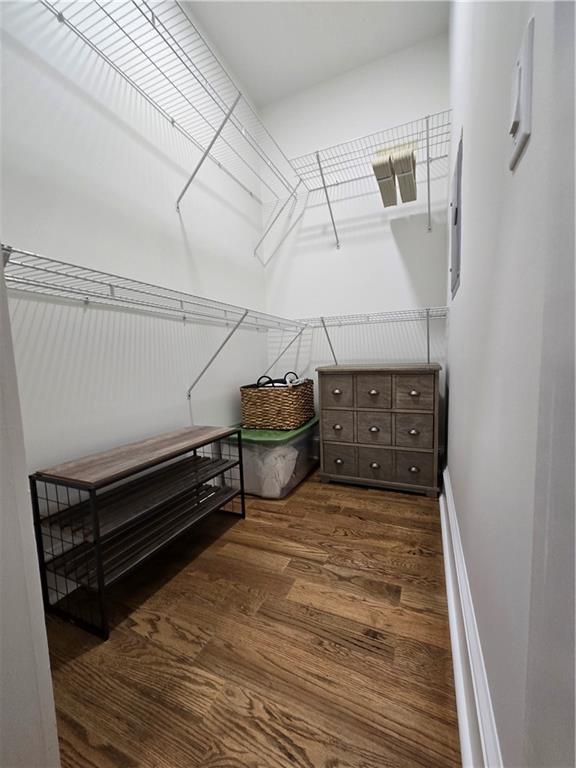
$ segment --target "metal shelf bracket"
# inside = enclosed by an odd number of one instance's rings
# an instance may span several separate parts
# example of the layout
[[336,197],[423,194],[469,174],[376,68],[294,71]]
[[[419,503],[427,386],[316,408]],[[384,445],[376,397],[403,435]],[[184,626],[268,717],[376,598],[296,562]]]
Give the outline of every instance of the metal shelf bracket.
[[289,196],[284,202],[281,207],[268,226],[256,245],[254,249],[254,255],[258,257],[258,250],[267,236],[286,208],[289,203],[296,194],[298,189],[302,183],[302,180],[300,179],[294,188]]
[[210,142],[204,151],[199,161],[179,196],[176,202],[176,210],[180,212],[180,202],[203,164],[232,114],[241,97],[241,93],[239,92],[230,108],[225,115],[223,120],[214,135]]
[[329,345],[332,356],[336,365],[338,364],[338,361],[334,349],[330,336],[328,332],[324,317],[319,317],[325,334]]
[[428,114],[425,119],[426,123],[426,171],[427,193],[427,228],[428,232],[432,231],[431,214],[431,189],[430,185],[431,181],[430,176],[430,164],[431,160],[430,155],[430,117]]
[[329,209],[330,216],[333,228],[336,241],[336,248],[339,249],[340,247],[340,243],[334,217],[330,200],[329,195],[326,184],[323,170],[320,158],[319,152],[316,152],[316,157],[327,204]]
[[288,350],[300,337],[307,327],[307,325],[304,325],[291,340],[283,349],[274,361],[269,367],[265,370],[263,375],[266,375],[279,361]]
[[243,314],[230,331],[206,364],[194,380],[188,389],[186,395],[188,400],[190,400],[192,391],[216,359],[243,322],[250,311],[246,309]]

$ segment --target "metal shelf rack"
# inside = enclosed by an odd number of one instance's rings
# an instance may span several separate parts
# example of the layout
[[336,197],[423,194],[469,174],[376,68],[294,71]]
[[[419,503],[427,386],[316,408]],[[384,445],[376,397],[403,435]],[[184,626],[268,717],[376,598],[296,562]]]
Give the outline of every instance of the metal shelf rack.
[[389,323],[425,323],[426,361],[431,362],[431,322],[437,320],[445,320],[448,316],[448,307],[430,307],[423,308],[382,312],[345,315],[321,316],[302,319],[303,326],[289,339],[288,343],[284,343],[284,336],[282,336],[282,343],[278,346],[279,352],[265,373],[270,372],[280,360],[288,351],[304,334],[309,332],[308,339],[312,338],[318,329],[322,330],[326,338],[334,364],[340,364],[338,359],[330,329],[345,328],[368,325],[379,325]]
[[292,159],[291,163],[305,189],[310,193],[322,193],[328,207],[337,247],[340,243],[332,204],[333,194],[337,188],[357,182],[366,182],[371,191],[378,193],[378,186],[372,169],[372,161],[376,154],[383,150],[391,151],[399,145],[412,144],[416,155],[416,182],[426,184],[427,214],[427,227],[430,232],[432,226],[430,189],[432,180],[447,177],[451,129],[451,110],[445,110],[356,139],[338,144]]
[[192,391],[239,328],[259,332],[274,330],[299,331],[305,327],[305,323],[218,301],[146,283],[51,259],[32,252],[1,244],[6,286],[12,294],[39,295],[91,305],[139,312],[165,318],[224,327],[229,329],[228,333],[187,390],[186,397],[190,400]]
[[177,207],[204,161],[210,159],[259,202],[281,199],[292,192],[298,181],[297,173],[200,32],[190,19],[181,3],[162,0],[90,0],[83,2],[64,0],[40,0],[59,22],[72,31],[100,56],[202,153],[201,157],[177,200]]
[[108,589],[170,543],[188,532],[208,516],[220,510],[245,517],[241,435],[240,429],[194,427],[152,438],[37,472],[30,476],[31,496],[45,610],[60,616],[104,638],[108,638],[109,628],[107,599]]
[[6,245],[1,245],[5,263],[4,272],[6,284],[10,291],[47,296],[101,306],[126,309],[169,318],[221,326],[234,327],[241,319],[243,328],[258,331],[273,329],[297,330],[304,325],[301,321],[287,319],[262,312],[166,288],[45,257],[35,253]]

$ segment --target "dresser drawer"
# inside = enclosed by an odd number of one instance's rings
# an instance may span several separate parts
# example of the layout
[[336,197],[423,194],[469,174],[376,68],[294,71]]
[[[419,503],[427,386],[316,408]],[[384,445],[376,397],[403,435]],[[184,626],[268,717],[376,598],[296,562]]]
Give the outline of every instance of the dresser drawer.
[[403,483],[426,486],[436,486],[436,480],[434,473],[434,454],[406,451],[395,451],[396,455],[396,464],[395,481],[399,483]]
[[323,444],[323,470],[326,474],[339,475],[353,477],[357,475],[356,447],[349,445],[345,445]]
[[354,411],[330,410],[327,409],[322,411],[321,422],[322,420],[322,439],[326,441],[348,442],[350,443],[354,442]]
[[394,376],[394,407],[400,409],[428,410],[433,411],[435,403],[434,390],[434,382],[435,378],[433,374],[420,374],[416,375],[406,374],[398,374]]
[[321,400],[322,407],[353,407],[353,375],[337,375],[321,374],[320,378]]
[[360,408],[375,408],[390,409],[392,401],[392,379],[391,375],[381,374],[360,374],[355,377],[356,401],[356,406]]
[[432,414],[406,413],[399,413],[394,415],[395,423],[395,445],[400,447],[415,448],[432,449],[434,445],[434,417]]
[[389,482],[394,480],[394,452],[383,448],[373,447],[358,447],[358,476],[362,478]]
[[356,442],[361,443],[370,444],[391,445],[392,439],[392,429],[391,431],[392,418],[391,414],[380,411],[358,411],[356,415],[357,422],[356,435]]

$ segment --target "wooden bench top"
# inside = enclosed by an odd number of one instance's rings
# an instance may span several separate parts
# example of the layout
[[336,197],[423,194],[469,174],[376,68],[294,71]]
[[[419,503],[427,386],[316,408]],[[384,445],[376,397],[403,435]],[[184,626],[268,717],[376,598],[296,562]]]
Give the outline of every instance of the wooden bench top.
[[194,426],[158,435],[139,441],[94,454],[38,471],[34,476],[49,479],[58,480],[93,489],[108,485],[130,475],[188,452],[220,438],[224,438],[238,431],[237,428],[202,426]]

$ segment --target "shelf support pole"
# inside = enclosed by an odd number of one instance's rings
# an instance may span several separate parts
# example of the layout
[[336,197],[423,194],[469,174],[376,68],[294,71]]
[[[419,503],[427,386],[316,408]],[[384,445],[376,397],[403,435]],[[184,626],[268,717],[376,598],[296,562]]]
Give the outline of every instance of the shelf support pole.
[[254,255],[257,256],[257,252],[262,243],[272,228],[283,212],[294,195],[295,195],[298,188],[302,183],[301,178],[298,183],[294,188],[289,196],[285,201],[276,215],[268,226],[258,242],[254,249]]
[[274,361],[264,372],[262,375],[266,375],[278,362],[288,350],[297,340],[308,326],[306,325],[301,328],[288,344],[287,344]]
[[285,241],[296,227],[303,217],[306,212],[307,204],[310,193],[308,191],[304,205],[304,209],[302,211],[293,222],[289,229],[286,231],[266,261],[264,262],[258,257],[260,261],[264,267],[268,264],[280,249]]
[[176,203],[176,210],[180,212],[180,202],[200,169],[222,131],[232,114],[237,104],[241,97],[241,93],[239,92],[231,107],[225,115],[224,118],[207,147],[204,151],[203,154],[179,196]]
[[431,212],[431,192],[430,169],[430,164],[431,160],[430,155],[430,125],[429,127],[430,117],[426,115],[426,161],[427,183],[427,228],[428,232],[432,231]]
[[338,364],[338,362],[331,339],[326,326],[325,322],[324,317],[320,317],[321,322],[329,345],[332,356],[336,365]]
[[430,363],[430,310],[428,307],[426,310],[426,325],[427,345],[427,362]]
[[320,174],[325,195],[328,207],[333,228],[336,241],[336,248],[339,249],[340,247],[340,243],[334,217],[330,200],[321,163],[320,158],[319,152],[316,152],[316,157]]
[[233,327],[197,376],[187,390],[187,399],[190,400],[192,391],[207,371],[223,349],[241,325],[248,314],[250,310],[246,309],[240,318]]

